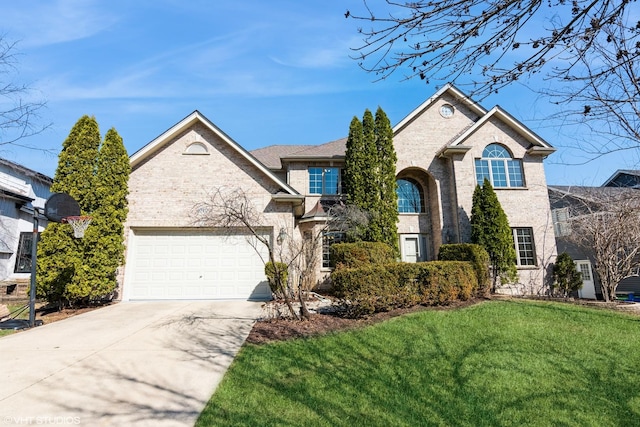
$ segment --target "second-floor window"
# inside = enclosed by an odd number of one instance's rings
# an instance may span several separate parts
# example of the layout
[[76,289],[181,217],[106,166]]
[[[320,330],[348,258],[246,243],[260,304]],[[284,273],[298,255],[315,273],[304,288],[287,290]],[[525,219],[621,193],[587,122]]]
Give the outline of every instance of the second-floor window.
[[330,167],[311,167],[308,169],[309,173],[309,194],[336,195],[341,193],[341,177],[340,168]]
[[482,158],[475,160],[475,164],[477,183],[482,185],[486,177],[494,188],[524,187],[525,183],[522,167],[522,161],[519,159],[514,159],[506,148],[499,144],[490,144],[484,150],[482,154]]

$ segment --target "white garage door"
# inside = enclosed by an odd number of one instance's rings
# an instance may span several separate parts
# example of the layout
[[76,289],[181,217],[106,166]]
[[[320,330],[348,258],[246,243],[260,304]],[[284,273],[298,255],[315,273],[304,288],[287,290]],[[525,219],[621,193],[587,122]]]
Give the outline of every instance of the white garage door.
[[[133,300],[194,299],[252,299],[263,300],[270,299],[271,295],[264,272],[264,264],[245,235],[226,236],[212,231],[168,230],[136,230],[129,246],[130,250],[127,261],[125,286],[129,288],[124,297]],[[266,255],[266,248],[259,246],[260,250]]]

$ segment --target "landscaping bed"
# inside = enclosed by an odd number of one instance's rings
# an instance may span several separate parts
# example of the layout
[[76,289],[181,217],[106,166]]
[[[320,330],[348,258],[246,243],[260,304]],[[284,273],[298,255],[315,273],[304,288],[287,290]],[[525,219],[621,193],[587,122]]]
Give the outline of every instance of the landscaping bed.
[[276,341],[282,341],[295,338],[301,338],[322,335],[332,332],[357,328],[376,323],[395,317],[414,312],[426,310],[447,310],[464,307],[475,304],[483,299],[471,299],[466,301],[457,301],[445,306],[433,306],[429,307],[420,305],[408,308],[400,308],[385,312],[376,313],[362,318],[355,319],[344,316],[338,311],[319,314],[312,314],[310,320],[298,320],[283,318],[259,320],[254,326],[247,339],[250,344],[261,344]]

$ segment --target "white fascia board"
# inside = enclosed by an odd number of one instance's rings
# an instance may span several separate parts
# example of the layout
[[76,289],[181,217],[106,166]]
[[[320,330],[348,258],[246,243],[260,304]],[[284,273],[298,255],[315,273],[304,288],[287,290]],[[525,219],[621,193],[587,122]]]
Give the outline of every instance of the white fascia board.
[[550,150],[556,150],[552,146],[500,107],[496,106],[482,117],[472,126],[463,133],[450,144],[449,147],[460,145],[475,132],[494,116],[510,127],[526,139],[535,146],[546,148]]
[[394,135],[414,119],[418,115],[422,113],[426,109],[447,92],[463,103],[470,109],[480,116],[486,115],[487,111],[481,105],[474,101],[450,83],[448,83],[444,86],[433,95],[416,108],[397,124],[393,128]]
[[200,122],[209,128],[212,132],[218,136],[238,153],[262,172],[284,190],[292,195],[298,195],[299,193],[289,185],[276,176],[263,164],[204,116],[197,110],[192,113],[139,150],[130,157],[130,163],[132,168],[161,148],[167,140],[191,126],[196,122]]

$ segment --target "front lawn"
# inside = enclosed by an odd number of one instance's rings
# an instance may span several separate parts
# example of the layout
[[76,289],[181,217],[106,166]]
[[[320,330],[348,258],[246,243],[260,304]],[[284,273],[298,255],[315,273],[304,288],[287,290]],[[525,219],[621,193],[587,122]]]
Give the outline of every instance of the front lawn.
[[[25,319],[29,319],[29,308],[23,309],[25,305],[24,303],[8,303],[7,306],[12,318]],[[4,330],[0,329],[0,337],[4,336],[9,335],[15,332],[14,330]]]
[[640,317],[558,303],[515,301],[492,301],[458,310],[421,312],[397,318],[359,330],[260,346],[245,345],[198,420],[197,426],[231,425],[240,426],[515,426],[525,425],[546,426],[556,425],[605,426],[640,425]]

